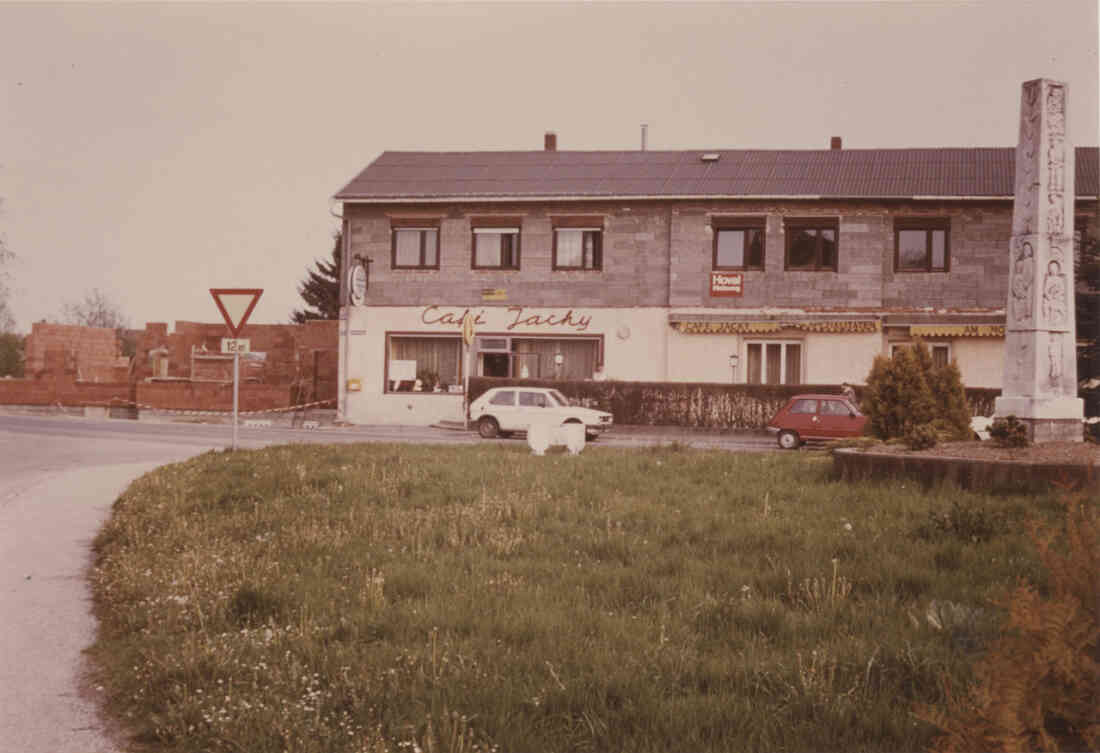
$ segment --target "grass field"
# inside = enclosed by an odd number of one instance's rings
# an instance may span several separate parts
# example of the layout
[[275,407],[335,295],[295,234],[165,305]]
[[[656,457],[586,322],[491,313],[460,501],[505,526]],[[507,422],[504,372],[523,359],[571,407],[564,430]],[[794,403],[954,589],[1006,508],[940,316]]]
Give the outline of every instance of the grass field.
[[914,702],[939,703],[941,674],[959,681],[995,633],[1003,612],[992,603],[1022,576],[1043,582],[1024,523],[1058,512],[1054,498],[982,496],[949,489],[927,492],[912,484],[846,484],[829,480],[830,457],[822,453],[736,455],[671,447],[637,451],[591,448],[579,456],[534,457],[519,443],[456,448],[388,445],[296,446],[207,454],[144,476],[120,498],[97,541],[93,584],[101,633],[91,652],[111,709],[136,732],[135,743],[150,751],[563,751],[920,750],[935,732],[910,714]]

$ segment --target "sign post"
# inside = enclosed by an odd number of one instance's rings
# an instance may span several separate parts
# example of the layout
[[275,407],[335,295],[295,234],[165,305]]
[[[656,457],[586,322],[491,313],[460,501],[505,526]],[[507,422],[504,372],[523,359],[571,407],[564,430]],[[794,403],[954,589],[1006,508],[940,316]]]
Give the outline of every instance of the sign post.
[[237,338],[262,295],[263,289],[231,289],[217,288],[209,290],[231,334],[233,339],[222,339],[222,352],[232,352],[234,359],[233,382],[233,425],[232,448],[235,452],[238,442],[238,424],[240,353],[249,351],[249,340]]
[[470,348],[474,340],[475,331],[474,326],[474,317],[467,311],[463,318],[462,325],[462,336],[464,344],[464,387],[463,391],[464,397],[463,401],[464,407],[464,429],[469,430],[469,382],[470,360]]

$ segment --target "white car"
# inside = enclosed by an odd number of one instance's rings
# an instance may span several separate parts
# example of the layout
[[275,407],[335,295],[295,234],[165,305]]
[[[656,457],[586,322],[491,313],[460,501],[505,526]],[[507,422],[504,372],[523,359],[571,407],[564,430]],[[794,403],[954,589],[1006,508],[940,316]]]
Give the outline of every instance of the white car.
[[614,418],[610,413],[572,405],[559,390],[547,388],[519,387],[496,387],[487,391],[470,404],[470,419],[475,422],[481,438],[489,438],[518,431],[526,431],[535,422],[556,425],[579,423],[584,425],[587,438],[591,440],[612,427]]

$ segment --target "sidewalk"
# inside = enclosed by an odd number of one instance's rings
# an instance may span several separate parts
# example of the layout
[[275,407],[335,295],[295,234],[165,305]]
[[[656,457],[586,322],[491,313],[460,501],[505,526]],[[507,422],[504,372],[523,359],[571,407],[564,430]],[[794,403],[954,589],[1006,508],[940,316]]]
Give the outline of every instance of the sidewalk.
[[38,475],[6,490],[0,510],[0,553],[6,566],[0,584],[0,647],[0,753],[112,753],[118,749],[111,739],[111,731],[99,713],[96,688],[85,686],[83,649],[94,641],[96,624],[92,615],[86,570],[90,562],[89,544],[108,514],[115,498],[134,478],[163,463],[159,461],[84,468]]
[[[663,439],[670,442],[679,440],[688,441],[695,439],[743,439],[748,440],[764,438],[770,440],[771,436],[765,429],[733,429],[703,428],[661,425],[640,425],[616,424],[604,436],[609,438],[616,437]],[[467,430],[461,420],[445,419],[431,425],[435,428],[461,432],[466,431],[477,433],[476,425],[471,422]]]

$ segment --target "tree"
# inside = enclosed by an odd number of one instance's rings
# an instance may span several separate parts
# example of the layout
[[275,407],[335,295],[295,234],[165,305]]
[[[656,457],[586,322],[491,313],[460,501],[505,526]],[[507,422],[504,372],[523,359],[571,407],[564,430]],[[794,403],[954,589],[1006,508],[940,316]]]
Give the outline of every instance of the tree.
[[24,338],[12,332],[0,333],[0,378],[9,376],[18,378],[24,376]]
[[0,235],[0,333],[10,333],[14,331],[15,325],[15,320],[8,303],[9,292],[7,285],[8,274],[5,267],[13,261],[15,256],[6,245],[4,238]]
[[1077,353],[1079,392],[1085,403],[1085,415],[1090,416],[1100,415],[1100,386],[1096,383],[1100,375],[1100,238],[1087,243],[1081,250],[1080,260],[1076,267],[1076,288],[1075,292],[1076,328],[1078,343],[1084,343]]
[[342,235],[339,231],[334,236],[331,264],[315,259],[316,270],[307,269],[308,277],[298,286],[298,291],[307,305],[306,309],[293,311],[291,318],[293,322],[300,324],[310,320],[336,320],[339,315],[339,305]]
[[62,323],[91,327],[111,328],[115,330],[122,355],[132,357],[136,351],[136,341],[133,331],[128,329],[129,325],[128,317],[123,313],[120,306],[96,287],[84,294],[83,300],[75,302],[70,301],[63,304],[60,317]]

